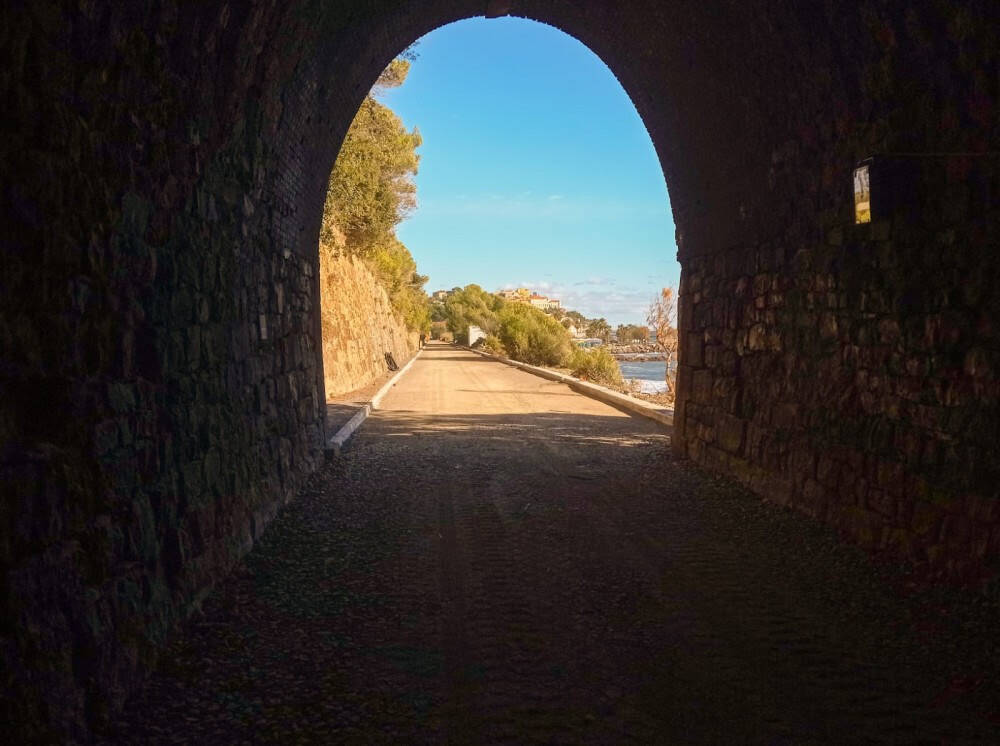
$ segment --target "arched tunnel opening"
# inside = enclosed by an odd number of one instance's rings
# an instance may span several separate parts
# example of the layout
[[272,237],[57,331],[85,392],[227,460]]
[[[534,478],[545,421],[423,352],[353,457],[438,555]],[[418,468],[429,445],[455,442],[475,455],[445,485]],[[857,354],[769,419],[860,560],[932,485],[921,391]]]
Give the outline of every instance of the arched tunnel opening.
[[[426,3],[236,2],[59,5],[16,3],[5,7],[0,84],[5,99],[2,269],[0,279],[0,439],[3,709],[21,740],[88,740],[137,688],[181,621],[194,615],[282,512],[294,513],[311,475],[321,469],[326,438],[317,253],[327,179],[351,119],[386,62],[415,38],[464,17],[515,15],[555,26],[593,50],[619,78],[649,131],[671,193],[680,265],[678,386],[671,446],[676,462],[737,482],[759,496],[816,519],[798,530],[803,538],[822,523],[851,543],[908,566],[913,576],[994,589],[1000,533],[997,507],[998,381],[997,307],[998,140],[997,20],[989,2],[833,5],[759,1],[719,7],[695,3],[434,0]],[[655,686],[614,697],[618,721],[585,696],[582,716],[628,724],[628,712],[650,712],[673,669],[691,705],[674,725],[717,711],[717,735],[739,719],[715,690],[687,676],[695,662],[647,654]],[[641,556],[661,557],[664,568],[739,567],[732,554],[693,539],[674,554],[656,555],[662,540],[652,537],[628,560],[635,573],[604,577],[599,592],[620,599],[621,623],[663,602],[641,594]],[[993,675],[948,671],[940,699],[955,724],[978,736],[989,720]],[[444,652],[398,658],[402,670],[448,671],[455,695],[476,691],[476,667],[455,672],[470,631],[454,626]],[[676,618],[678,640],[726,615],[693,585],[665,581],[660,593],[691,602]],[[807,635],[799,644],[786,680],[797,682],[828,650]],[[820,615],[760,602],[753,613],[794,627]],[[775,734],[764,717],[781,709],[731,691],[740,701],[761,737]],[[854,171],[864,161],[869,169],[868,217],[856,219]],[[787,727],[815,740],[837,719],[804,716]],[[713,499],[678,476],[701,499],[685,502],[695,516]],[[799,712],[807,713],[825,690],[805,687]],[[721,573],[720,598],[745,597]],[[457,698],[466,725],[480,700]],[[680,732],[655,717],[642,733]],[[442,576],[459,582],[458,564],[443,564]],[[540,566],[518,580],[529,583],[546,575]],[[817,583],[838,585],[846,569]],[[746,649],[765,650],[764,633]]]
[[385,67],[351,123],[331,174],[320,231],[320,294],[328,433],[334,433],[428,339],[455,341],[524,362],[560,368],[664,405],[671,404],[676,382],[676,296],[679,274],[669,200],[653,144],[630,98],[607,66],[585,46],[565,33],[534,21],[507,17],[459,21],[421,37]]

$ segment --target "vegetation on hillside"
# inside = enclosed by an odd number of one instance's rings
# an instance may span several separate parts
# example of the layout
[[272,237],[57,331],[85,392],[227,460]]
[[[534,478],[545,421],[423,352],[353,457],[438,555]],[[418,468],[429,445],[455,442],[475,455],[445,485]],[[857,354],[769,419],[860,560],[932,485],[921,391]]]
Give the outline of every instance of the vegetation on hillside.
[[[586,349],[574,346],[566,326],[585,329],[591,336],[607,339],[612,329],[605,319],[588,319],[577,311],[569,310],[553,313],[552,309],[542,310],[524,303],[508,302],[498,295],[486,291],[473,283],[464,288],[453,288],[444,300],[434,301],[432,313],[438,339],[448,330],[459,343],[468,344],[469,326],[478,326],[486,334],[475,345],[481,349],[532,364],[553,367],[566,367],[579,378],[648,398],[638,393],[636,385],[626,385],[619,365],[610,349],[604,346]],[[667,363],[667,391],[656,395],[654,399],[668,405],[673,402],[677,343],[676,314],[676,296],[672,288],[663,288],[649,308],[647,321],[652,328],[636,324],[619,325],[616,331],[619,343],[652,341],[665,352]]]
[[471,284],[462,289],[453,290],[444,304],[443,313],[449,329],[460,344],[468,344],[468,326],[473,325],[478,326],[488,335],[496,335],[499,326],[498,313],[505,304],[502,298],[483,290],[479,285]]
[[452,292],[444,303],[443,311],[448,327],[459,343],[468,344],[468,329],[470,325],[479,326],[487,336],[484,345],[490,350],[530,364],[560,366],[565,364],[572,351],[571,339],[565,328],[555,319],[538,309],[524,304],[506,303],[503,299],[473,284]]
[[430,329],[430,308],[424,286],[428,277],[418,274],[416,264],[408,249],[396,237],[395,228],[416,206],[416,194],[413,179],[420,161],[415,149],[421,144],[421,136],[416,128],[409,132],[393,111],[376,100],[375,95],[380,91],[401,85],[408,75],[410,61],[399,57],[388,66],[362,104],[349,129],[334,167],[328,187],[320,237],[321,250],[331,256],[346,254],[357,256],[365,261],[384,287],[395,310],[410,330],[425,332]]

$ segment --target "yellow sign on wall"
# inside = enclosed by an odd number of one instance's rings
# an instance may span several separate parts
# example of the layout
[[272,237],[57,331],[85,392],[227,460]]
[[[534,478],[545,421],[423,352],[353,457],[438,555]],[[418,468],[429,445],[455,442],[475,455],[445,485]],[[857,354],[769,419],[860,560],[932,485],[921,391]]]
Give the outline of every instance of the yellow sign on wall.
[[871,223],[871,202],[870,179],[870,164],[864,164],[854,169],[853,176],[854,190],[855,224]]

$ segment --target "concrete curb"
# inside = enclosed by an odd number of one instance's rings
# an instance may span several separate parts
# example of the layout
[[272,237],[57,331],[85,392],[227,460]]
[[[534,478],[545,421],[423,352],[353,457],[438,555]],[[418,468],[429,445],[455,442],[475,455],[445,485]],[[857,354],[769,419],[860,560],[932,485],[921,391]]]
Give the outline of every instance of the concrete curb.
[[674,410],[660,407],[593,383],[582,381],[571,376],[548,369],[508,359],[463,346],[464,349],[479,355],[520,369],[546,379],[566,384],[574,391],[616,407],[653,420],[672,428]]
[[364,403],[360,409],[328,440],[324,449],[327,456],[339,456],[343,447],[354,433],[374,410],[378,409],[381,401],[391,388],[395,386],[421,354],[422,349],[418,349],[408,362],[391,377],[376,393],[369,402]]

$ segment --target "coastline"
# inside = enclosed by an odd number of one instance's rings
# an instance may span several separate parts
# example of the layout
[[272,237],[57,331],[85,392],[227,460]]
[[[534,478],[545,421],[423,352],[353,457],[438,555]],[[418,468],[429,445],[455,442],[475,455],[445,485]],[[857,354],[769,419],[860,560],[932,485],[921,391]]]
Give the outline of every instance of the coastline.
[[665,353],[659,353],[629,352],[621,353],[611,352],[612,357],[619,360],[634,362],[648,362],[663,361],[667,359]]

